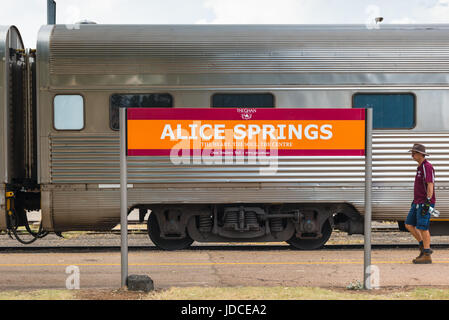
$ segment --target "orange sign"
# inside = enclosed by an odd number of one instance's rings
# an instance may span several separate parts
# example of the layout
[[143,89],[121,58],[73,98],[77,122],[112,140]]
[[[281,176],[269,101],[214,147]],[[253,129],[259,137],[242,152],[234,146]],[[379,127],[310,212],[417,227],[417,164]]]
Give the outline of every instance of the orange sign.
[[135,108],[128,109],[127,130],[128,155],[165,156],[178,153],[194,155],[208,153],[212,155],[276,155],[280,156],[293,155],[364,155],[365,143],[365,115],[363,109],[245,109],[207,109],[146,109]]

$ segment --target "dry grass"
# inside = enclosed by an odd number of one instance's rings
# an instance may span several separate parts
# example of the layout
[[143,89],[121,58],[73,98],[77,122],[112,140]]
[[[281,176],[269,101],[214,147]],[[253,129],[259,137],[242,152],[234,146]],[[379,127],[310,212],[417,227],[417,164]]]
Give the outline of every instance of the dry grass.
[[172,288],[162,291],[149,294],[146,299],[163,300],[201,300],[205,299],[210,300],[336,300],[369,299],[369,296],[364,294],[354,294],[350,292],[338,292],[333,290],[320,288],[290,287],[238,287],[216,288],[193,287],[191,288]]
[[67,290],[36,290],[32,291],[10,291],[0,292],[0,300],[72,300],[75,296],[75,292]]
[[192,287],[190,288],[171,288],[167,290],[151,293],[147,295],[144,299],[162,300],[201,300],[205,299],[210,300],[449,300],[449,289],[417,288],[413,289],[409,288],[402,288],[384,289],[368,291],[362,290],[332,289],[308,287],[238,287],[216,288]]
[[0,300],[115,300],[449,300],[449,289],[431,288],[383,288],[379,290],[366,291],[362,290],[349,290],[342,288],[285,287],[225,287],[221,288],[209,287],[189,287],[181,288],[173,287],[166,290],[157,290],[150,293],[134,292],[123,290],[90,289],[86,290],[47,290],[25,291],[12,291],[0,292]]

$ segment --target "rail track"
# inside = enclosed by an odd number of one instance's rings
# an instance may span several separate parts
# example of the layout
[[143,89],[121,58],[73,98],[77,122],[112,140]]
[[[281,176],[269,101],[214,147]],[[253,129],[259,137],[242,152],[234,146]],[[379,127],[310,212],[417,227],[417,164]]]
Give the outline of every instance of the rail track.
[[[9,239],[5,232],[0,233],[0,252],[38,252],[47,253],[106,252],[120,252],[120,246],[119,241],[120,229],[118,228],[105,232],[88,231],[84,232],[74,232],[62,233],[67,239],[60,239],[53,235],[38,241],[34,244],[26,246],[16,243]],[[373,241],[372,248],[376,250],[403,249],[410,249],[418,247],[410,235],[404,232],[400,232],[396,224],[375,223],[372,228],[373,236],[378,241]],[[187,251],[207,250],[216,251],[222,250],[229,251],[274,251],[278,250],[283,251],[294,250],[288,244],[281,243],[200,243],[195,242]],[[147,235],[146,225],[142,224],[137,221],[129,221],[129,235],[136,238],[134,243],[129,243],[129,251],[161,251],[152,244]],[[363,243],[363,237],[348,236],[344,233],[337,231],[332,234],[335,235],[337,240],[332,243],[332,240],[325,245],[322,250],[362,250],[364,246]],[[434,241],[437,243],[432,243],[432,248],[437,249],[449,249],[449,237],[447,241]],[[359,243],[349,243],[355,239],[358,239]],[[22,231],[25,237],[27,232]],[[394,238],[399,238],[396,243]],[[67,240],[66,244],[61,242]]]
[[[0,252],[4,253],[9,252],[13,252],[17,253],[24,252],[57,253],[107,252],[120,252],[120,246],[105,246],[91,245],[89,246],[4,246],[0,247]],[[204,250],[215,251],[296,251],[296,250],[287,245],[273,245],[269,244],[265,245],[250,245],[234,244],[230,245],[224,244],[212,244],[208,245],[200,244],[196,245],[194,244],[189,248],[181,251],[200,251]],[[373,244],[371,249],[376,250],[407,249],[413,249],[417,248],[417,244]],[[362,244],[344,244],[342,245],[326,245],[321,249],[315,250],[362,250],[365,246]],[[137,246],[133,245],[128,247],[130,251],[163,251],[152,245],[141,245]],[[433,244],[431,249],[449,249],[449,243],[447,244]]]

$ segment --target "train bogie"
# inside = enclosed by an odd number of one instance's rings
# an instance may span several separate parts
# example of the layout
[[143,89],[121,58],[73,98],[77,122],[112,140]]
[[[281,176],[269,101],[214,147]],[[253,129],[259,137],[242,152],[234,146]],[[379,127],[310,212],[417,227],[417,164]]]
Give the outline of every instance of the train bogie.
[[334,224],[334,216],[341,207],[330,204],[317,205],[297,204],[248,204],[192,205],[151,206],[151,211],[148,221],[148,231],[151,239],[157,246],[169,250],[186,248],[194,241],[205,242],[288,242],[294,247],[302,249],[316,249],[324,245],[331,235]]

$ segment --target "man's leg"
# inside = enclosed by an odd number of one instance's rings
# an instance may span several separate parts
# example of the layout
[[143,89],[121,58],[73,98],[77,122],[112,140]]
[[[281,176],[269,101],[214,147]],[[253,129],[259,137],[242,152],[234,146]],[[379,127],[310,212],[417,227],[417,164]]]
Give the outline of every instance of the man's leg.
[[416,229],[420,234],[423,241],[423,250],[422,255],[414,260],[413,263],[422,264],[428,264],[432,263],[431,255],[432,251],[430,248],[430,233],[429,229],[430,223],[430,213],[426,212],[423,216],[422,213],[422,207],[421,204],[417,213],[417,222]]
[[417,220],[416,229],[418,232],[423,241],[424,250],[425,249],[430,249],[430,233],[429,229],[430,225],[430,213],[426,212],[423,216],[422,212],[423,208],[421,204],[418,209],[417,212]]
[[412,201],[411,207],[406,218],[405,225],[406,229],[411,233],[418,242],[422,242],[422,237],[420,233],[421,232],[418,232],[416,228],[417,222],[417,209],[416,205]]
[[413,263],[415,263],[415,260],[420,258],[423,254],[424,248],[421,234],[417,229],[416,227],[417,223],[417,210],[416,205],[412,203],[412,204],[406,219],[405,224],[406,229],[412,234],[414,238],[418,241],[420,253],[418,257],[413,260]]
[[405,224],[405,226],[409,232],[413,235],[418,242],[424,241],[423,240],[423,238],[421,232],[416,229],[416,227],[412,225]]
[[413,261],[413,263],[418,264],[431,264],[432,262],[431,256],[432,252],[430,248],[430,234],[429,230],[422,230],[418,228],[417,230],[421,235],[423,239],[423,243],[424,247],[423,250],[422,255],[417,258]]
[[423,241],[424,249],[430,249],[430,234],[429,230],[423,230],[417,229]]

